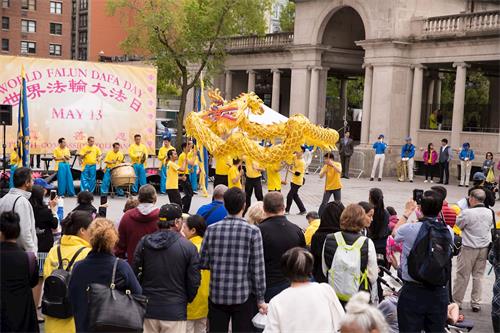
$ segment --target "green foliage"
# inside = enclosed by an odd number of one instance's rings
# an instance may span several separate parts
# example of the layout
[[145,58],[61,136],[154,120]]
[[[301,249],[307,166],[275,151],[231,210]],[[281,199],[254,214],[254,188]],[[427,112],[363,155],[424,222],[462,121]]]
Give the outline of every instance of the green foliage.
[[[359,76],[352,79],[347,80],[347,93],[348,107],[355,108],[361,108],[362,106],[363,95],[364,85],[364,77]],[[327,81],[327,96],[333,97],[340,102],[340,90],[341,80],[336,77],[329,77]]]
[[295,3],[291,1],[287,1],[289,2],[284,6],[282,10],[279,18],[281,31],[286,32],[293,32],[294,30],[295,12]]
[[484,105],[489,104],[489,81],[482,72],[478,71],[468,72],[467,79],[465,95],[465,105]]

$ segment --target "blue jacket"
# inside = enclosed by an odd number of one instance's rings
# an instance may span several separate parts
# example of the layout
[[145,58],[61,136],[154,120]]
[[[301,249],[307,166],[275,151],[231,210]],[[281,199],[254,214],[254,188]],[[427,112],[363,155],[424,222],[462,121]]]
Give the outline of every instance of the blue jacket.
[[387,143],[378,141],[373,144],[373,149],[375,149],[375,153],[378,154],[384,154],[387,147]]
[[415,146],[412,144],[406,144],[402,146],[401,154],[401,158],[405,158],[405,157],[409,158],[413,158],[415,154]]
[[211,225],[224,219],[228,214],[228,213],[224,206],[223,202],[214,200],[210,203],[202,206],[198,209],[197,214],[203,216],[206,221],[207,226]]
[[[87,307],[87,297],[86,290],[89,284],[96,283],[110,285],[112,276],[113,265],[116,259],[114,255],[106,253],[98,253],[91,251],[85,259],[76,263],[72,271],[69,287],[69,295],[74,311],[74,315],[76,332],[88,332]],[[123,260],[119,260],[117,267],[115,281],[116,289],[121,291],[130,290],[132,294],[142,294],[142,289],[132,269],[127,262]]]
[[474,153],[475,152],[471,149],[466,150],[462,148],[460,152],[459,157],[460,160],[464,160],[467,156],[471,162],[473,160],[475,159]]

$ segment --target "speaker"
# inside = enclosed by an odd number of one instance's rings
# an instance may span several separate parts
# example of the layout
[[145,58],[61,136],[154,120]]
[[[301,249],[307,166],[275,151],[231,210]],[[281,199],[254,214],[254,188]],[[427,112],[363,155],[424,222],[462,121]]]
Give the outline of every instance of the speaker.
[[11,126],[12,124],[12,105],[0,104],[0,125],[6,124],[4,125]]

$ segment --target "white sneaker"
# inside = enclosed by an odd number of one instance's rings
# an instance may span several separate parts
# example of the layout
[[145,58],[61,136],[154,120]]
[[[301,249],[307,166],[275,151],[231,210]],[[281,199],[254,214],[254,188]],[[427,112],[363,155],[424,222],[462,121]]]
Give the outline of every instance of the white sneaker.
[[433,180],[430,180],[430,183],[434,183]]
[[429,180],[424,180],[424,183],[427,183],[428,181]]

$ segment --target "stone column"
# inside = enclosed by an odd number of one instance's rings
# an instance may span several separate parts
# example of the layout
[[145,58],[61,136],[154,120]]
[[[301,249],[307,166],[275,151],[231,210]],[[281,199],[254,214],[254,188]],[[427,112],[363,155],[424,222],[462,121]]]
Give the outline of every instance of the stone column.
[[319,89],[319,75],[322,68],[318,67],[312,67],[311,70],[311,81],[310,86],[309,105],[308,116],[311,123],[316,124],[317,122],[318,105]]
[[290,110],[289,115],[299,114],[308,115],[307,110],[309,105],[310,79],[310,70],[306,67],[292,68],[291,73],[290,101]]
[[452,123],[451,141],[450,146],[455,149],[460,147],[460,135],[463,130],[464,107],[465,99],[465,95],[466,73],[467,69],[470,65],[463,62],[453,63],[453,67],[456,67],[456,73],[453,108]]
[[272,69],[271,72],[273,73],[272,94],[271,108],[275,111],[280,112],[279,108],[280,106],[280,92],[281,86],[280,88],[281,80],[281,74],[282,72],[278,69]]
[[226,100],[230,100],[232,97],[232,72],[230,71],[226,71],[225,74],[225,96],[224,96]]
[[414,66],[413,84],[411,101],[410,122],[410,136],[416,141],[417,136],[417,132],[420,126],[421,113],[422,105],[422,99],[423,77],[423,71],[425,67],[420,64]]
[[435,106],[436,107],[440,107],[441,101],[442,81],[443,77],[442,73],[438,73],[436,80],[435,78],[434,93],[434,98],[433,103]]
[[428,84],[427,99],[427,104],[429,105],[433,105],[434,101],[435,86],[436,80],[433,78],[432,77]]
[[319,72],[319,84],[318,103],[317,124],[321,126],[325,126],[326,106],[327,83],[328,73],[328,68],[323,67]]
[[248,75],[248,82],[247,91],[250,92],[255,91],[255,87],[256,73],[253,69],[251,69],[247,71]]
[[347,79],[345,78],[341,78],[340,97],[341,111],[343,116],[344,124],[345,125],[346,118],[347,114],[347,108],[348,104],[347,97]]
[[364,90],[363,94],[362,115],[361,141],[360,139],[361,144],[368,144],[369,140],[370,115],[371,111],[371,97],[372,93],[373,71],[373,66],[369,64],[363,64],[365,71]]

